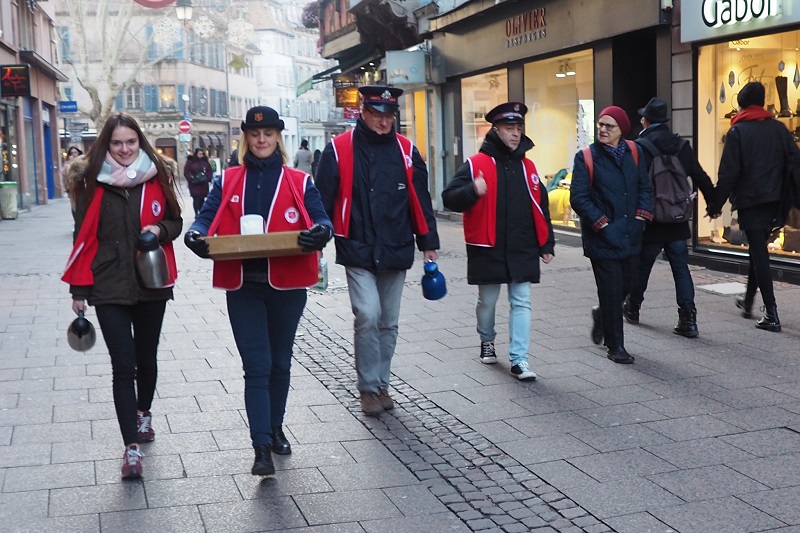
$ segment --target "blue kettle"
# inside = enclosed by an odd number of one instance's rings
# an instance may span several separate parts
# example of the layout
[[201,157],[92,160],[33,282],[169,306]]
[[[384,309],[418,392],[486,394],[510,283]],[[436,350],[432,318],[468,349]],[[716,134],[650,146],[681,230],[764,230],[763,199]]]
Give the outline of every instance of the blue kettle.
[[447,294],[445,277],[438,269],[437,263],[431,261],[424,264],[424,275],[421,281],[424,298],[430,300],[437,300],[442,298]]

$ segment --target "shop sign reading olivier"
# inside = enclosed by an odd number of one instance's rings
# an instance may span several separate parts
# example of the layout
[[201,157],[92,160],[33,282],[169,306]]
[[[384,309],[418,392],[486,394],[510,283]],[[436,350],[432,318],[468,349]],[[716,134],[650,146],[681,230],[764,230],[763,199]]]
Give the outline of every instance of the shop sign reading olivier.
[[681,41],[688,42],[778,26],[800,21],[800,3],[795,0],[683,0],[681,11]]

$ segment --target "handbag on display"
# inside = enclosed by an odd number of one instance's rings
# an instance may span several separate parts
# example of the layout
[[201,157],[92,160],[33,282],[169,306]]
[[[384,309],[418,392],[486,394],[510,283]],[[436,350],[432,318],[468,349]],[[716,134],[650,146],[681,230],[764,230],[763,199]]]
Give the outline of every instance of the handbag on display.
[[724,227],[723,233],[723,237],[729,244],[736,245],[748,245],[747,237],[744,231],[739,229],[738,224]]

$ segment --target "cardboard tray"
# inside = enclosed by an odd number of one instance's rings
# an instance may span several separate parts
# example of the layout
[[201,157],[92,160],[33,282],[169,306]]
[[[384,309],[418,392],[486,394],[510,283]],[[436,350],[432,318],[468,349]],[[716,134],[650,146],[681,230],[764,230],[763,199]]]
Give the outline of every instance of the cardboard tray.
[[305,254],[297,243],[299,231],[291,231],[287,232],[276,232],[254,235],[235,235],[202,237],[209,243],[209,255],[215,260],[247,259],[256,258],[300,255]]

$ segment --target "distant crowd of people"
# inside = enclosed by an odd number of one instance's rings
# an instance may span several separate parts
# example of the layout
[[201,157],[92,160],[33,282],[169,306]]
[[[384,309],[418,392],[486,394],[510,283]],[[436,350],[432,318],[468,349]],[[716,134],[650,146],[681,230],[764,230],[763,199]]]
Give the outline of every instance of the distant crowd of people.
[[[283,140],[284,121],[274,109],[260,105],[247,111],[238,148],[232,154],[221,179],[216,179],[205,152],[199,148],[189,157],[183,171],[193,202],[194,220],[184,233],[177,164],[153,150],[135,119],[124,113],[111,115],[86,155],[73,146],[64,179],[75,214],[74,245],[63,279],[69,284],[73,311],[80,314],[93,305],[110,355],[114,404],[124,448],[121,472],[123,479],[143,476],[143,444],[156,439],[151,410],[157,378],[157,349],[167,301],[173,299],[177,274],[173,242],[183,233],[184,245],[201,258],[210,258],[208,236],[242,235],[243,217],[260,220],[266,233],[296,231],[301,255],[215,260],[210,285],[225,291],[228,317],[244,371],[244,399],[254,457],[252,475],[274,475],[273,456],[293,453],[284,428],[294,340],[310,287],[317,283],[321,250],[333,238],[337,263],[344,267],[353,317],[355,384],[363,414],[374,417],[395,407],[391,391],[391,366],[398,338],[400,309],[407,274],[418,251],[425,262],[437,261],[440,242],[429,189],[427,164],[411,140],[397,132],[396,121],[402,89],[378,85],[360,87],[361,113],[354,128],[332,139],[323,150],[311,151],[305,138],[291,161]],[[637,111],[643,128],[636,141],[625,140],[632,124],[624,109],[611,105],[598,112],[596,141],[575,154],[570,192],[571,207],[579,215],[584,255],[589,259],[596,282],[598,305],[591,310],[591,342],[605,345],[607,358],[623,365],[636,361],[625,347],[623,321],[638,324],[651,270],[659,254],[664,251],[673,273],[678,314],[674,333],[690,338],[699,336],[693,282],[688,266],[689,220],[664,220],[658,216],[652,175],[655,165],[678,165],[705,198],[708,217],[717,218],[729,198],[749,241],[750,268],[746,293],[734,302],[750,318],[756,292],[760,290],[766,311],[754,326],[774,333],[781,330],[769,266],[767,239],[776,222],[783,165],[794,164],[797,150],[788,131],[764,109],[764,86],[753,81],[738,94],[740,108],[726,137],[716,187],[700,165],[691,146],[669,130],[669,106],[657,96]],[[548,194],[534,161],[526,155],[535,145],[525,133],[526,104],[506,101],[484,115],[490,128],[478,152],[467,158],[441,194],[444,207],[462,213],[468,284],[477,286],[475,313],[477,357],[482,364],[497,364],[496,303],[505,284],[509,303],[508,369],[512,377],[527,382],[537,377],[529,361],[532,285],[541,282],[542,266],[555,258],[555,239],[548,206]],[[137,246],[145,233],[152,233],[164,252],[168,269],[164,286],[148,287],[137,269]]]

